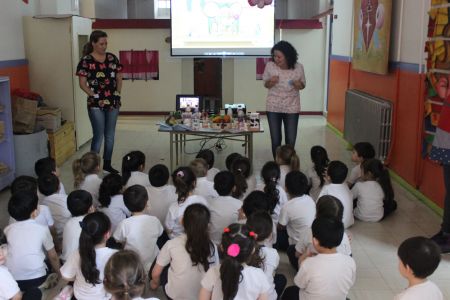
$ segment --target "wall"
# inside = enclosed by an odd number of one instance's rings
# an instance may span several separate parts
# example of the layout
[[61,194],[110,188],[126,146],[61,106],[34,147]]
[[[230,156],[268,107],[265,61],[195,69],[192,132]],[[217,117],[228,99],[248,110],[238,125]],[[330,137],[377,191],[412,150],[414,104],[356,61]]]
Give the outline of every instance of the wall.
[[105,19],[128,19],[127,6],[127,0],[95,0],[95,12],[96,18]]
[[439,167],[421,157],[422,127],[423,118],[424,72],[423,66],[424,58],[423,50],[428,22],[427,14],[430,3],[424,0],[401,0],[393,2],[389,73],[385,75],[377,75],[352,69],[351,60],[353,29],[352,21],[353,1],[342,0],[334,2],[334,11],[338,18],[334,20],[333,25],[332,55],[330,65],[330,76],[328,106],[328,122],[342,132],[344,125],[345,91],[350,88],[360,90],[393,102],[394,106],[393,142],[390,155],[388,159],[389,167],[411,185],[441,206],[444,193],[442,175]]

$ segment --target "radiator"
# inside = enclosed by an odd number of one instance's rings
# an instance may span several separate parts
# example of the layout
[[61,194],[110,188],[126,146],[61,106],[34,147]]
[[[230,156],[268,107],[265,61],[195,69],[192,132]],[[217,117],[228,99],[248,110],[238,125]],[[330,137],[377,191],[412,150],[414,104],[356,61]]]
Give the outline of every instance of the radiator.
[[383,161],[387,158],[390,147],[391,139],[392,115],[392,103],[387,101],[356,90],[347,90],[345,100],[344,136],[349,143],[353,145],[359,142],[369,142],[374,146],[376,153],[376,157]]

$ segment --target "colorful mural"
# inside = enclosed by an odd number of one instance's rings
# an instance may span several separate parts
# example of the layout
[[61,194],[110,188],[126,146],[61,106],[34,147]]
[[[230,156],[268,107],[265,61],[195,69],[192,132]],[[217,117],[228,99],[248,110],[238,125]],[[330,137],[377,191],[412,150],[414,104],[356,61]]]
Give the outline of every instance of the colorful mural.
[[354,69],[380,74],[388,74],[389,45],[390,37],[392,0],[355,0],[354,37],[354,45],[353,50],[352,65]]

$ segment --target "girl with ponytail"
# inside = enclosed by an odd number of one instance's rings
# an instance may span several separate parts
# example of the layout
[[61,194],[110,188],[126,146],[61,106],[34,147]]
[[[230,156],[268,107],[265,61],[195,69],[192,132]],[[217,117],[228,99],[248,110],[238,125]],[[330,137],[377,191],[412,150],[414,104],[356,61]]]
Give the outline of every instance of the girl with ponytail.
[[75,189],[79,189],[88,191],[91,195],[93,199],[93,203],[95,207],[99,207],[98,197],[99,199],[99,189],[102,179],[98,175],[100,171],[100,159],[97,153],[93,152],[87,152],[80,158],[73,161],[72,168],[73,173],[74,177],[74,185]]
[[111,222],[111,232],[114,232],[117,226],[121,221],[125,219],[131,215],[131,213],[125,205],[122,192],[123,190],[122,181],[122,177],[118,174],[109,174],[104,177],[100,186],[99,193],[99,199],[100,205],[99,210],[105,213],[109,218]]
[[98,299],[102,300],[110,299],[110,295],[105,290],[103,284],[105,263],[117,251],[106,247],[106,242],[109,238],[111,234],[111,224],[109,219],[103,212],[95,212],[87,215],[80,223],[81,231],[79,242],[79,249],[71,254],[66,262],[61,269],[61,274],[64,279],[68,281],[74,281],[74,296],[79,300],[83,300]]
[[105,277],[103,281],[105,290],[113,295],[112,296],[111,300],[157,300],[157,298],[147,298],[145,299],[141,298],[145,288],[146,276],[143,266],[137,253],[131,250],[122,250],[112,255],[105,266]]
[[270,161],[265,163],[261,171],[261,176],[265,186],[261,189],[271,198],[271,210],[272,218],[276,224],[278,222],[279,216],[282,206],[288,201],[286,192],[284,190],[279,184],[280,174],[280,167],[274,161]]
[[201,300],[215,300],[222,299],[226,300],[239,299],[252,300],[256,299],[260,300],[264,300],[268,299],[268,294],[271,287],[262,269],[262,261],[257,250],[256,234],[247,227],[247,225],[234,223],[224,229],[222,237],[221,249],[223,252],[223,258],[220,266],[215,266],[210,268],[201,282],[201,288],[199,298]]
[[235,159],[231,165],[230,170],[235,177],[235,184],[236,188],[233,192],[232,196],[241,200],[242,200],[256,188],[256,178],[252,174],[251,165],[250,160],[246,157],[240,157]]
[[196,177],[190,167],[178,167],[172,174],[172,180],[176,190],[177,198],[177,202],[172,204],[169,208],[165,221],[165,227],[170,238],[174,238],[180,235],[185,231],[180,221],[186,208],[190,205],[196,203],[202,204],[208,207],[207,201],[203,196],[195,195],[193,193],[196,186]]
[[326,150],[324,147],[316,145],[311,148],[310,153],[311,158],[313,165],[306,173],[310,186],[311,187],[309,193],[313,200],[317,201],[321,190],[325,183],[325,173],[327,168],[330,161]]
[[275,161],[280,167],[280,180],[279,182],[281,187],[286,191],[285,184],[285,178],[288,173],[292,171],[300,171],[300,160],[293,146],[288,144],[285,145],[279,146],[276,150],[276,157]]
[[123,185],[127,188],[133,185],[138,184],[146,187],[150,185],[149,179],[147,174],[142,171],[145,169],[145,164],[146,158],[144,153],[140,151],[132,151],[125,155],[122,160],[122,173]]
[[[211,240],[209,233],[210,213],[208,209],[205,205],[196,203],[191,205],[186,208],[182,221],[185,231],[185,233],[169,241],[164,245],[159,254],[152,272],[151,288],[156,289],[159,285],[163,286],[164,291],[169,299],[198,299],[199,292],[201,287],[200,282],[210,267],[219,263],[219,258],[217,248]],[[168,272],[163,272],[165,268],[168,268]]]
[[354,216],[362,221],[377,222],[387,216],[397,208],[397,204],[394,198],[394,193],[390,179],[389,173],[387,169],[379,159],[369,159],[361,162],[362,181],[357,182],[352,189],[353,198],[357,200],[356,208],[354,210]]

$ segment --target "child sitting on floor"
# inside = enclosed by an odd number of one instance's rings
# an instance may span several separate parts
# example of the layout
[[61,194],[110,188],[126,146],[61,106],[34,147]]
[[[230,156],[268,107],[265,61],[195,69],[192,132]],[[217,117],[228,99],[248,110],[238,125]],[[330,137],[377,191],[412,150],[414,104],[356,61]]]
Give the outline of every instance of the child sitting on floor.
[[353,147],[351,161],[357,164],[353,167],[347,180],[347,183],[351,189],[355,183],[361,179],[361,164],[366,160],[375,158],[375,150],[373,146],[368,142],[358,142]]
[[214,178],[216,174],[220,171],[219,169],[214,167],[215,159],[213,151],[209,149],[204,149],[200,151],[199,151],[196,157],[197,158],[201,158],[205,160],[208,166],[207,179],[212,182],[214,182]]
[[147,174],[143,172],[145,168],[145,164],[146,158],[144,153],[140,151],[131,151],[123,157],[122,162],[122,176],[123,184],[126,188],[133,185],[138,184],[145,186],[149,186],[150,184]]

